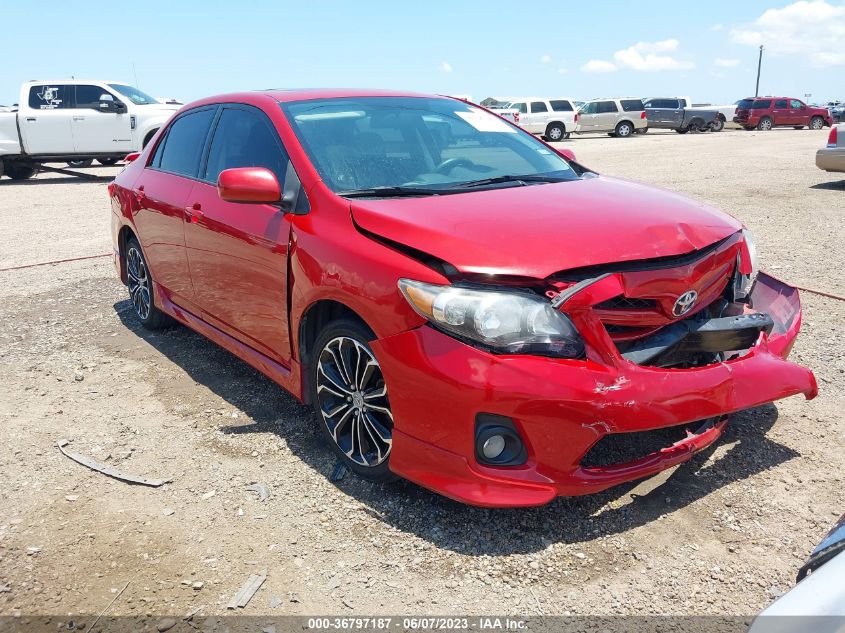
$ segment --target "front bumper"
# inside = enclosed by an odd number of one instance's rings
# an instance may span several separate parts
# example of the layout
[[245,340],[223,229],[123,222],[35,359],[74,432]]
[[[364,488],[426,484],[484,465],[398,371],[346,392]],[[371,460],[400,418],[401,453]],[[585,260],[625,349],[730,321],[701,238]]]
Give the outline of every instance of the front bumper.
[[818,168],[830,172],[845,172],[845,147],[833,147],[831,148],[823,148],[818,150],[816,156],[816,164]]
[[[395,473],[446,496],[473,505],[500,507],[541,505],[559,496],[588,494],[654,474],[685,461],[714,442],[722,432],[727,414],[800,393],[810,400],[818,391],[812,371],[785,360],[800,328],[801,312],[797,290],[761,273],[752,295],[756,311],[768,313],[776,324],[742,358],[691,369],[662,369],[629,363],[618,352],[583,361],[525,356],[493,355],[460,342],[426,326],[371,343],[385,376],[395,421],[390,467]],[[696,422],[712,418],[718,420],[704,431],[634,461],[588,468],[580,463],[594,445],[609,434],[640,432]],[[511,418],[528,448],[528,461],[519,467],[489,467],[476,462],[474,447],[475,418],[480,412]],[[590,321],[590,311],[573,319],[589,344],[593,336],[613,347],[600,322]]]

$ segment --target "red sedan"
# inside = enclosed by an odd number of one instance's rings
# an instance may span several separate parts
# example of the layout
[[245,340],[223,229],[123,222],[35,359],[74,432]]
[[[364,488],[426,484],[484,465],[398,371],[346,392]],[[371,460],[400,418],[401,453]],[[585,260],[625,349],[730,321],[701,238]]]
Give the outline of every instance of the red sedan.
[[360,476],[381,481],[398,475],[465,503],[489,506],[542,505],[557,496],[589,493],[653,474],[687,460],[719,438],[730,413],[799,393],[810,399],[818,392],[812,372],[786,360],[800,327],[801,313],[797,290],[756,271],[754,242],[740,223],[724,213],[678,195],[599,175],[492,113],[459,100],[411,94],[325,90],[232,94],[186,105],[110,185],[115,262],[140,322],[153,329],[174,320],[195,329],[267,375],[315,410],[317,423],[339,458]]

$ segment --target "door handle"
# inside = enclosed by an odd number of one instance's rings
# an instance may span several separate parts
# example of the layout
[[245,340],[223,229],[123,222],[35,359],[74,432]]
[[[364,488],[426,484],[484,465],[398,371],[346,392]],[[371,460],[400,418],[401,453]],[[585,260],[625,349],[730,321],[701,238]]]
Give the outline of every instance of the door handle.
[[195,224],[200,223],[203,218],[203,212],[201,206],[201,204],[197,202],[190,206],[185,207],[185,212],[186,218],[190,223]]
[[81,116],[75,116],[71,119],[74,121],[84,121],[85,119],[85,117]]
[[25,120],[27,120],[27,122],[36,122],[37,119],[34,117],[29,117]]

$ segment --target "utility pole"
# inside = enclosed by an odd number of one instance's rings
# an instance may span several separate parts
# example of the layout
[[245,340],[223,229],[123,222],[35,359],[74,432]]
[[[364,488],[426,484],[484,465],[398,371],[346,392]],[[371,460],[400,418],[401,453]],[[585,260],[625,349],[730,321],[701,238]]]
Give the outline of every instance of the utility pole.
[[761,70],[762,54],[763,54],[764,46],[760,44],[759,51],[758,64],[756,84],[755,91],[755,97],[759,96],[759,86]]

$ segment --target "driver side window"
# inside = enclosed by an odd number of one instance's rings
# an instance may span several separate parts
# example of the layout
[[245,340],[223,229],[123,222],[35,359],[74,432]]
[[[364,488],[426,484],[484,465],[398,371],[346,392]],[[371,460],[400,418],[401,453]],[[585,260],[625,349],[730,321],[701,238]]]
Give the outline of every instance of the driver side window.
[[77,85],[75,90],[76,94],[75,105],[76,108],[99,110],[100,96],[107,95],[113,100],[117,101],[116,97],[108,91],[101,87],[93,85]]

